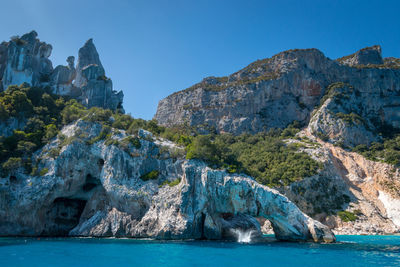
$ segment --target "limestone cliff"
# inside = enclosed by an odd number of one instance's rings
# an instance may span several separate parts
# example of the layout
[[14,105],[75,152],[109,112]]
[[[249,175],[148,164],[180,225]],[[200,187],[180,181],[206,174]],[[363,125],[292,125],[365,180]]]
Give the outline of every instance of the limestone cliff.
[[357,109],[360,102],[357,98],[362,97],[363,114],[367,114],[371,120],[377,120],[377,124],[385,124],[400,128],[399,122],[400,76],[399,59],[392,58],[382,59],[380,46],[364,48],[353,55],[335,61],[325,57],[323,53],[316,49],[299,49],[282,52],[270,58],[256,61],[245,68],[226,77],[210,77],[195,85],[185,90],[175,93],[160,101],[154,118],[163,125],[169,126],[186,123],[190,125],[207,125],[216,128],[218,132],[227,132],[238,134],[245,132],[258,132],[274,127],[282,128],[294,121],[298,121],[307,124],[311,117],[311,113],[319,104],[321,99],[327,92],[330,85],[336,83],[344,83],[354,89],[352,97],[354,104],[351,108]]
[[400,212],[396,206],[400,202],[399,187],[400,179],[398,167],[365,159],[364,157],[348,150],[359,145],[369,145],[374,142],[382,142],[385,135],[399,132],[400,125],[400,58],[382,58],[380,45],[362,49],[351,55],[335,60],[329,59],[316,49],[294,50],[285,51],[267,59],[256,61],[240,71],[226,77],[211,77],[185,90],[175,93],[160,101],[155,117],[161,124],[169,126],[186,123],[193,126],[211,126],[221,133],[226,132],[237,134],[248,132],[254,133],[277,127],[282,128],[294,121],[300,121],[306,128],[297,135],[297,139],[287,140],[288,143],[297,143],[300,148],[324,166],[317,175],[303,179],[288,186],[277,189],[297,205],[303,212],[328,225],[337,233],[356,234],[399,233]]
[[[100,135],[102,128],[100,124],[80,120],[63,128],[59,136],[33,155],[33,160],[41,174],[29,176],[21,172],[16,172],[15,176],[0,179],[0,235],[18,235],[83,236],[150,237],[163,239],[202,238],[211,239],[232,238],[233,234],[232,229],[253,230],[255,237],[261,235],[260,226],[255,217],[262,217],[271,221],[276,237],[281,240],[306,240],[331,242],[336,239],[327,227],[305,215],[291,202],[277,191],[261,185],[249,177],[229,174],[224,171],[211,169],[199,161],[188,161],[171,156],[171,151],[181,149],[172,143],[161,139],[155,139],[150,133],[140,130],[138,136],[127,136],[124,131],[114,130],[108,140],[93,139]],[[177,181],[174,186],[170,182]]]
[[[356,153],[347,151],[322,140],[312,135],[309,131],[305,130],[298,135],[307,142],[296,140],[291,141],[305,144],[304,150],[317,160],[324,164],[323,170],[315,176],[308,177],[287,187],[279,188],[279,191],[285,195],[291,200],[305,213],[329,226],[338,234],[379,234],[398,233],[400,229],[400,213],[396,206],[400,199],[400,170],[389,164],[371,161]],[[338,215],[341,210],[351,213],[355,217],[349,220]]]
[[75,58],[71,56],[67,58],[68,66],[58,66],[53,69],[53,65],[49,58],[52,51],[52,46],[39,40],[35,31],[20,36],[12,37],[9,42],[4,42],[0,44],[0,91],[6,90],[9,85],[19,85],[23,83],[27,83],[33,86],[39,86],[43,87],[50,86],[55,94],[71,96],[77,99],[83,104],[88,107],[96,106],[113,110],[122,109],[123,95],[122,91],[118,92],[114,91],[112,85],[112,81],[105,76],[105,71],[101,63],[96,49],[91,39],[87,41],[79,51],[77,67],[74,63]]

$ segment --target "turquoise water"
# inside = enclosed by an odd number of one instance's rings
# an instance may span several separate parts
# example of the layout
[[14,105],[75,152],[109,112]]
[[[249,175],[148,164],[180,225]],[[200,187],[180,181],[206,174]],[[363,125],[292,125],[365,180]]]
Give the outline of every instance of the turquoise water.
[[400,266],[400,236],[337,236],[339,243],[330,244],[272,242],[260,244],[242,244],[230,242],[190,241],[181,241],[167,242],[121,239],[42,239],[10,238],[0,238],[0,266],[136,266],[272,266]]

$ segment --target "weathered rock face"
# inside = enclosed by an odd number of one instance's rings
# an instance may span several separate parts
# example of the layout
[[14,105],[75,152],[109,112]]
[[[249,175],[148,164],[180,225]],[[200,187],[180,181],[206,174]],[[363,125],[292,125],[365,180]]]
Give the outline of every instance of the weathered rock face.
[[2,88],[6,88],[10,85],[19,84],[26,82],[32,84],[38,84],[49,75],[53,70],[52,63],[48,58],[50,55],[52,50],[52,46],[37,39],[37,33],[33,31],[20,37],[14,37],[7,43],[2,44],[0,50],[2,50],[0,61],[0,70],[2,70],[0,77],[2,85]]
[[77,66],[75,67],[74,62],[75,58],[71,56],[67,58],[68,66],[57,66],[54,70],[51,62],[49,59],[52,50],[52,46],[37,39],[37,33],[33,31],[20,37],[13,37],[10,42],[3,42],[0,46],[0,79],[1,81],[0,90],[4,90],[10,85],[19,85],[25,82],[33,86],[50,86],[53,90],[55,94],[71,96],[75,98],[88,107],[96,106],[113,110],[122,109],[123,95],[122,91],[118,92],[113,90],[111,79],[107,78],[92,39],[88,40],[83,47],[79,50],[79,54]]
[[[263,217],[271,221],[276,237],[282,240],[306,240],[332,242],[335,238],[331,231],[325,226],[304,214],[291,202],[277,191],[261,185],[249,177],[229,174],[225,172],[208,168],[204,163],[197,161],[186,161],[172,158],[159,147],[167,146],[171,149],[180,149],[173,144],[162,140],[150,141],[151,135],[146,134],[146,139],[140,139],[140,148],[131,144],[123,146],[117,145],[105,145],[104,140],[91,145],[88,140],[98,135],[102,125],[79,121],[62,129],[63,138],[54,140],[35,154],[34,161],[40,170],[47,168],[48,172],[43,176],[29,176],[19,173],[13,179],[5,178],[0,179],[0,235],[39,235],[104,236],[149,237],[162,239],[203,238],[211,239],[232,238],[233,232],[252,230],[255,236],[260,236],[260,226],[255,217]],[[139,178],[152,171],[158,171],[159,175],[156,179],[145,181]],[[111,137],[123,144],[126,136],[124,132],[115,132]],[[180,183],[175,186],[163,185],[163,181],[173,181],[180,178]],[[61,147],[58,156],[53,152]]]
[[381,52],[381,47],[377,45],[373,46],[364,48],[351,55],[350,55],[337,60],[342,63],[350,66],[365,65],[380,65],[384,63]]
[[[278,190],[296,204],[301,210],[313,218],[326,224],[337,234],[387,234],[400,232],[400,213],[396,207],[400,200],[400,174],[399,170],[388,164],[368,160],[356,153],[350,152],[314,137],[306,130],[299,135],[304,134],[310,138],[304,151],[309,154],[315,159],[323,163],[325,167],[317,175],[303,179]],[[354,214],[354,219],[346,221],[339,216],[337,211],[344,211]],[[291,140],[295,142],[302,142],[297,140]]]
[[359,51],[347,61],[340,60],[336,61],[327,58],[318,49],[291,50],[278,54],[271,58],[257,61],[236,73],[226,77],[210,77],[186,90],[175,93],[160,101],[155,118],[160,124],[168,126],[186,123],[193,125],[208,125],[216,128],[218,132],[230,132],[236,134],[247,132],[257,132],[274,127],[284,127],[296,120],[306,124],[311,117],[311,113],[318,104],[330,84],[342,82],[350,85],[363,96],[363,106],[372,106],[374,115],[381,118],[387,123],[399,128],[398,122],[399,106],[397,102],[400,94],[400,71],[398,65],[399,60],[392,58],[382,61],[380,47],[376,46]]

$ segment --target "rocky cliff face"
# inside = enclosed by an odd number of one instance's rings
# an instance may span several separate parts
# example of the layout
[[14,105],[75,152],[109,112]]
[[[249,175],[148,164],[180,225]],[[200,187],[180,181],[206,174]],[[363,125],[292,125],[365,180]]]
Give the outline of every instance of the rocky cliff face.
[[87,41],[79,51],[78,63],[76,68],[74,62],[75,58],[71,56],[67,58],[68,66],[58,66],[53,69],[52,63],[49,58],[52,51],[52,46],[40,41],[37,37],[37,33],[33,31],[20,37],[14,37],[8,42],[0,43],[0,91],[5,90],[10,85],[19,85],[25,82],[33,86],[50,86],[55,94],[71,96],[75,98],[88,107],[96,106],[115,110],[122,107],[123,95],[122,91],[118,92],[113,90],[111,79],[107,78],[96,49],[91,39]]
[[400,229],[400,214],[397,206],[400,201],[398,189],[400,180],[398,168],[388,164],[370,161],[355,153],[347,151],[341,147],[354,147],[361,144],[366,145],[382,141],[385,133],[393,133],[400,129],[400,58],[382,58],[380,46],[366,47],[351,55],[335,60],[331,60],[315,49],[285,51],[271,58],[257,61],[237,72],[226,77],[211,77],[185,90],[175,93],[160,101],[155,117],[161,124],[169,126],[186,123],[196,126],[211,126],[221,133],[226,132],[237,134],[248,132],[254,133],[277,127],[282,128],[297,120],[307,127],[295,139],[286,141],[290,143],[298,143],[300,148],[325,166],[317,175],[305,178],[288,186],[277,189],[291,200],[305,213],[326,224],[338,234],[360,234],[397,233]]
[[[332,242],[335,238],[331,231],[325,226],[304,214],[291,202],[277,191],[257,183],[251,178],[238,175],[230,175],[224,171],[210,169],[204,163],[197,161],[188,161],[172,157],[169,151],[180,148],[169,142],[154,139],[149,132],[139,131],[139,137],[128,136],[122,131],[114,131],[108,140],[90,141],[101,133],[102,125],[81,120],[64,128],[59,136],[33,155],[33,160],[42,176],[31,176],[18,172],[16,176],[0,179],[0,235],[47,235],[139,237],[150,237],[163,239],[202,238],[210,239],[233,238],[235,230],[240,231],[252,230],[254,237],[261,235],[258,217],[270,220],[277,238],[281,240],[306,240]],[[128,138],[138,138],[136,142],[125,142]],[[176,181],[175,186],[166,184],[170,182]],[[149,173],[157,174],[150,177]]]
[[[175,93],[160,101],[154,118],[163,125],[169,126],[186,123],[193,125],[208,125],[216,128],[218,132],[227,132],[238,134],[245,132],[257,132],[276,127],[282,128],[294,121],[298,121],[307,124],[311,117],[311,113],[319,104],[321,99],[327,92],[330,85],[340,82],[354,89],[351,96],[353,102],[362,102],[356,98],[362,98],[363,106],[359,112],[367,114],[370,120],[376,120],[377,124],[386,124],[399,128],[400,67],[398,59],[392,58],[382,59],[380,46],[362,49],[353,55],[335,61],[326,57],[318,49],[292,50],[286,51],[267,59],[256,61],[240,71],[226,77],[211,77],[185,90]],[[349,112],[348,107],[343,107],[337,112]],[[355,104],[352,108],[358,108]]]
[[[400,199],[400,170],[389,164],[371,161],[356,153],[347,151],[315,137],[306,130],[299,134],[306,137],[314,143],[308,141],[304,150],[317,160],[324,164],[323,170],[317,175],[303,179],[279,190],[299,207],[305,213],[329,226],[336,234],[375,234],[396,233],[400,232],[400,214],[396,206]],[[336,210],[344,210],[354,215],[354,218],[349,220],[338,215]],[[302,142],[297,140],[291,140],[295,142]]]

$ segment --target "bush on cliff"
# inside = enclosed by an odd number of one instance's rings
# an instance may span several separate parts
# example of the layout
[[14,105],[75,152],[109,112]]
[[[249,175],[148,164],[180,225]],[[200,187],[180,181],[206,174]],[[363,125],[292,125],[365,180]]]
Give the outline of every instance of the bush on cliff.
[[393,138],[388,138],[384,139],[383,143],[374,142],[369,146],[363,144],[357,146],[352,149],[353,152],[356,152],[362,155],[368,159],[375,161],[380,161],[388,163],[396,167],[400,167],[400,135],[398,135]]
[[22,166],[26,167],[29,173],[30,157],[32,152],[51,140],[57,134],[59,130],[66,122],[66,113],[70,114],[69,121],[74,119],[70,117],[74,114],[74,118],[78,117],[74,111],[66,112],[74,105],[79,105],[74,101],[65,102],[68,100],[53,94],[47,89],[34,87],[30,87],[27,83],[20,86],[11,86],[5,91],[0,93],[0,122],[7,125],[8,119],[12,118],[21,122],[24,128],[14,130],[12,134],[6,137],[0,135],[0,163],[2,163],[3,171],[11,172],[6,163],[16,158],[20,159]]
[[290,136],[288,133],[295,133],[294,127],[290,125],[289,130],[280,130],[274,129],[270,131],[253,135],[245,134],[234,136],[230,134],[210,135],[201,135],[194,137],[193,142],[187,146],[187,159],[195,158],[204,160],[215,167],[226,168],[228,172],[242,172],[252,176],[259,182],[265,185],[272,186],[281,186],[286,185],[317,173],[318,169],[322,168],[321,164],[312,159],[308,154],[298,151],[298,147],[293,145],[288,145],[282,140]]

